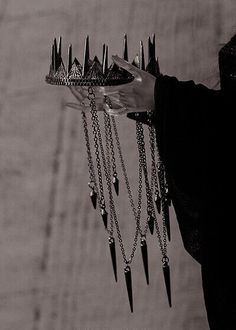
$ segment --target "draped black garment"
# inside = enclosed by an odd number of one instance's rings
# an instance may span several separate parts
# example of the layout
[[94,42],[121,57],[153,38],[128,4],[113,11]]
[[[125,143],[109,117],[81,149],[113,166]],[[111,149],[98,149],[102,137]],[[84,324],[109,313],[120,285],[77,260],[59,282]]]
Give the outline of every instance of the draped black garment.
[[235,218],[234,203],[234,185],[232,164],[234,151],[234,138],[235,122],[234,115],[235,107],[233,103],[234,94],[209,89],[202,85],[196,85],[193,81],[181,82],[174,77],[162,76],[156,80],[155,93],[156,110],[154,120],[161,157],[165,165],[170,194],[176,214],[185,248],[201,265],[202,273],[202,279],[204,295],[210,329],[218,329],[227,330],[236,329],[236,314],[235,289],[236,285],[235,258],[235,249],[236,237],[234,229]]

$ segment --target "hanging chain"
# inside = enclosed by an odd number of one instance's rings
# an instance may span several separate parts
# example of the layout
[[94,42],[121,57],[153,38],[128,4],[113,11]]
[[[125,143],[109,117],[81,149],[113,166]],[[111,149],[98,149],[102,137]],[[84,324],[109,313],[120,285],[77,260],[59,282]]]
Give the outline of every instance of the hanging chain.
[[97,184],[96,179],[95,171],[93,161],[90,145],[90,142],[88,130],[87,118],[84,110],[82,110],[82,116],[84,132],[86,147],[87,152],[87,156],[89,175],[89,180],[90,180],[88,184],[91,189],[95,189],[93,190],[98,194]]
[[[99,144],[101,137],[100,130],[99,132],[99,127],[97,124],[97,112],[95,100],[95,95],[92,87],[88,87],[88,95],[87,97],[90,102],[91,113],[92,119],[92,124],[94,140],[95,152],[96,160],[98,175],[99,188],[100,196],[99,200],[100,206],[101,209],[105,209],[106,206],[105,201],[103,186],[102,169],[100,158],[99,148]],[[100,148],[101,153],[104,157],[104,152],[103,148]]]
[[[107,176],[106,178],[107,182],[108,187],[109,185],[108,191],[111,192],[111,155],[111,142],[110,137],[109,130],[105,129],[105,134],[106,154],[106,158],[107,172]],[[114,204],[113,199],[113,195],[109,193],[109,197],[110,217],[110,231],[109,233],[110,237],[113,237],[114,227],[114,223],[113,219],[114,215],[113,204]],[[105,111],[104,112],[104,126],[107,127],[109,126],[109,118]]]
[[[161,201],[161,208],[162,212],[161,212],[163,231],[163,261],[169,260],[167,256],[167,230],[166,226],[165,213],[164,211],[166,207],[168,207],[167,193],[168,189],[168,188],[165,175],[165,168],[163,163],[160,157],[159,147],[157,141],[156,132],[153,128],[153,133],[154,141],[157,157],[157,166],[158,172],[157,170],[158,176]],[[156,228],[156,232],[157,230],[157,225],[159,225],[155,222]]]
[[108,112],[104,111],[104,116],[105,128],[105,133],[109,135],[107,137],[109,141],[109,143],[111,164],[112,168],[112,172],[113,176],[117,177],[116,161],[115,156],[113,140],[111,125],[111,121],[110,116],[106,113]]
[[148,213],[151,212],[154,218],[154,222],[155,224],[157,237],[161,252],[163,257],[166,257],[167,253],[167,247],[166,230],[163,213],[162,211],[162,215],[163,223],[162,222],[163,228],[163,237],[162,239],[160,228],[156,218],[155,211],[153,203],[152,193],[149,182],[148,178],[147,163],[146,159],[145,142],[144,137],[143,124],[140,122],[136,121],[136,133],[138,145],[139,154],[139,158],[141,159],[142,166],[144,174],[146,190],[147,201]]
[[149,134],[149,140],[151,155],[151,192],[152,190],[152,193],[155,188],[155,193],[159,193],[158,184],[157,173],[156,168],[155,149],[155,128],[150,125],[148,126]]
[[[111,186],[111,178],[109,172],[107,168],[106,159],[103,147],[102,138],[100,130],[99,120],[96,107],[94,89],[90,86],[88,89],[88,98],[90,102],[91,111],[92,117],[92,122],[94,135],[97,164],[98,165],[99,181],[100,191],[102,184],[102,177],[101,162],[99,156],[99,146],[100,148],[104,171],[107,184],[108,192],[109,196],[111,196],[110,201],[110,208],[112,211],[112,216],[113,216],[117,234],[118,239],[122,255],[124,263],[127,264],[131,264],[135,254],[139,232],[138,227],[139,229],[139,222],[137,222],[133,244],[130,256],[131,257],[127,258],[121,233],[116,213],[115,208]],[[109,232],[110,235],[114,233]],[[103,187],[102,190],[103,193]],[[105,199],[104,202],[105,205]],[[104,193],[103,196],[104,198]]]

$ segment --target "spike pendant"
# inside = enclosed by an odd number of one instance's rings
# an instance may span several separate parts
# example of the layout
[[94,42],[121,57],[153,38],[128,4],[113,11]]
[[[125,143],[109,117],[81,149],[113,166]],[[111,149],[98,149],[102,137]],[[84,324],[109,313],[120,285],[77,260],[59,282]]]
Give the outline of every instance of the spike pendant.
[[108,214],[106,210],[104,209],[106,208],[101,208],[101,214],[105,228],[107,229],[107,222]]
[[169,306],[170,307],[172,307],[171,290],[170,272],[170,267],[168,262],[168,258],[166,257],[164,257],[163,260],[163,272],[165,284],[167,295]]
[[116,254],[115,243],[115,239],[113,237],[109,237],[109,245],[110,251],[112,262],[113,270],[116,283],[117,281],[117,267]]
[[93,188],[91,192],[90,191],[90,196],[92,203],[92,204],[95,210],[97,206],[97,194]]
[[143,263],[145,275],[146,277],[146,281],[149,286],[149,277],[148,260],[148,255],[146,239],[147,238],[143,237],[141,239],[141,250]]
[[148,215],[148,223],[149,229],[151,234],[153,235],[154,231],[154,217],[152,215]]
[[158,192],[156,193],[155,194],[154,199],[158,213],[160,214],[161,210],[161,199]]
[[127,290],[128,296],[130,307],[131,312],[133,313],[133,297],[132,286],[132,282],[131,269],[129,265],[127,265],[124,270],[125,277]]
[[117,176],[114,175],[112,179],[112,181],[115,191],[118,197],[119,193],[119,178],[118,180]]

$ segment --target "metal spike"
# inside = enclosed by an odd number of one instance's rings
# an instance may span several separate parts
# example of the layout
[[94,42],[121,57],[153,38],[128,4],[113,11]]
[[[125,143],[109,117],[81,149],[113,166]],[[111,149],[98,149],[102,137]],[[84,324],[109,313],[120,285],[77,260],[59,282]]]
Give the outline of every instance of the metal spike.
[[152,34],[152,56],[155,60],[156,54],[155,55],[156,52],[156,45],[155,38],[155,34]]
[[58,60],[57,56],[58,58],[57,53],[57,42],[55,37],[54,42],[54,48],[53,46],[54,52],[53,58],[54,62],[53,66],[54,68],[54,72],[56,72],[58,68]]
[[106,45],[104,44],[103,43],[102,52],[102,64],[104,62],[104,58]]
[[148,40],[148,59],[149,63],[152,57],[152,45],[151,40],[149,35]]
[[160,214],[161,210],[161,197],[160,197],[158,192],[156,192],[154,196],[154,199],[158,213]]
[[106,210],[104,209],[106,208],[101,208],[101,213],[105,228],[107,229],[107,222],[108,214]]
[[165,191],[165,198],[168,205],[169,206],[171,206],[171,198],[170,198],[168,186],[166,184]]
[[139,60],[139,67],[141,70],[145,70],[145,65],[144,50],[143,43],[144,42],[140,41],[140,45]]
[[61,58],[61,54],[62,44],[62,38],[60,35],[58,43],[58,52],[59,60]]
[[51,66],[54,71],[54,44],[52,44],[52,48],[51,59]]
[[89,63],[89,36],[87,36],[85,40],[84,53],[84,59],[83,63],[82,76],[84,77],[86,74],[88,70],[89,65],[88,61]]
[[169,307],[172,307],[171,290],[170,273],[170,268],[168,263],[168,259],[169,258],[165,257],[163,259],[163,272],[164,278],[166,289],[168,299]]
[[91,192],[90,191],[90,196],[94,209],[96,209],[97,203],[97,194],[93,188]]
[[113,184],[115,191],[118,197],[119,193],[119,180],[115,174],[112,179]]
[[125,34],[124,37],[124,46],[123,59],[127,61],[128,61],[128,51],[127,38],[127,34]]
[[130,266],[127,265],[124,270],[125,276],[126,284],[128,295],[130,307],[132,314],[133,312],[133,300],[132,285],[132,281],[131,270]]
[[170,223],[169,211],[169,207],[166,201],[163,206],[163,212],[165,223],[167,234],[168,239],[170,242],[171,238]]
[[155,36],[153,33],[152,38],[152,42],[150,36],[148,39],[148,53],[149,61],[153,59],[155,59]]
[[68,74],[70,72],[72,65],[72,45],[70,44],[68,48]]
[[146,279],[148,286],[149,284],[149,278],[148,261],[148,255],[146,239],[147,238],[143,237],[141,239],[141,248],[143,263]]
[[108,70],[108,46],[103,45],[105,46],[102,65],[103,70],[103,74],[106,75]]
[[150,214],[148,217],[148,223],[149,229],[151,234],[153,235],[154,229],[154,217]]
[[116,254],[115,243],[115,239],[113,237],[109,237],[109,246],[111,255],[113,270],[115,278],[116,283],[117,281],[117,269]]

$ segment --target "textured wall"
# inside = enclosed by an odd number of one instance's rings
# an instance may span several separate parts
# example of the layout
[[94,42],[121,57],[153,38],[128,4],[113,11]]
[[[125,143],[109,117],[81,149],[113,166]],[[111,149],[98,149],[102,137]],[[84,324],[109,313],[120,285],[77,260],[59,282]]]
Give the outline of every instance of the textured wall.
[[[139,254],[134,262],[133,271],[135,314],[130,314],[124,285],[122,265],[119,256],[118,283],[114,283],[106,237],[100,219],[91,208],[87,193],[87,169],[80,114],[73,110],[67,110],[64,104],[73,98],[64,87],[52,87],[45,84],[44,76],[48,71],[51,42],[54,36],[62,35],[67,41],[74,44],[80,58],[82,54],[82,39],[90,33],[92,53],[101,54],[101,42],[108,42],[112,53],[120,53],[123,32],[128,32],[131,57],[135,55],[140,38],[144,40],[153,32],[157,34],[159,58],[162,72],[184,79],[191,79],[213,86],[218,82],[217,53],[221,45],[235,32],[236,0],[147,0],[65,0],[0,0],[0,7],[0,310],[0,330],[60,330],[107,329],[152,330],[156,329],[171,330],[206,330],[207,325],[202,293],[199,267],[184,251],[173,212],[172,217],[173,240],[170,248],[173,288],[173,309],[168,309],[160,269],[160,258],[156,241],[150,240],[150,286],[146,287]],[[122,144],[129,155],[128,162],[129,174],[135,161],[136,154],[133,137],[134,124],[121,117],[119,126],[122,131]],[[133,226],[126,213],[127,198],[123,198],[120,214],[122,228],[128,241]],[[136,178],[133,173],[130,180],[135,183]]]

